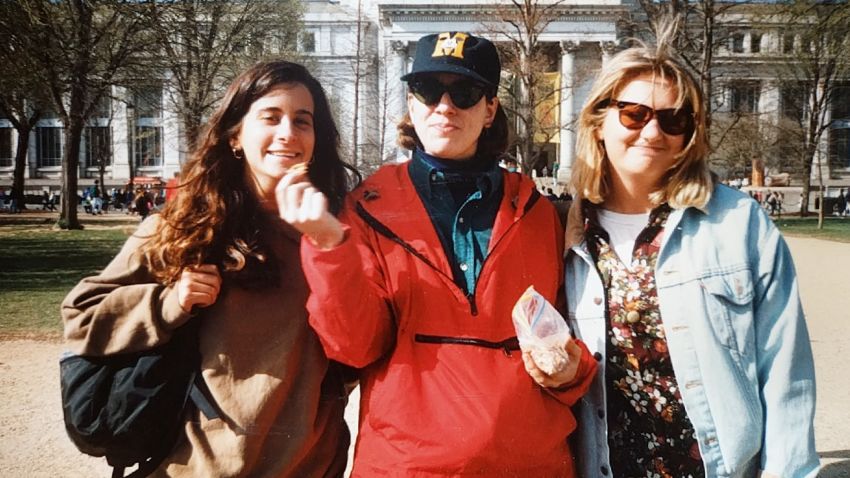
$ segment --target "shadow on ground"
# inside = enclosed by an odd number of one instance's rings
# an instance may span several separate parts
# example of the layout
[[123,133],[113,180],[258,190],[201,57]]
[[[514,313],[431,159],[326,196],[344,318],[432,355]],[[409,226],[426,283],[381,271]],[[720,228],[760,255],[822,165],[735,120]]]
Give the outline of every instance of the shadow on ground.
[[837,451],[822,452],[820,455],[821,459],[837,459],[842,461],[825,464],[818,475],[818,478],[850,478],[850,450],[835,450]]

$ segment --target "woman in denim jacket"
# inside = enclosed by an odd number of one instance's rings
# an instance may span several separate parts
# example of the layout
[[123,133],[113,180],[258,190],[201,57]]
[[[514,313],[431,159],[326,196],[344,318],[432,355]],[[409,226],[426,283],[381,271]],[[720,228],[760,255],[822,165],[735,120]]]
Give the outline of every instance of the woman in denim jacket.
[[672,29],[659,35],[658,48],[631,48],[617,54],[604,66],[579,117],[578,153],[572,179],[577,196],[569,215],[567,235],[566,290],[570,323],[577,336],[589,346],[600,366],[591,389],[578,405],[575,455],[583,477],[754,477],[758,476],[815,477],[819,467],[813,432],[815,385],[813,360],[791,256],[782,236],[759,205],[743,194],[718,183],[708,171],[703,92],[682,61],[666,50]]

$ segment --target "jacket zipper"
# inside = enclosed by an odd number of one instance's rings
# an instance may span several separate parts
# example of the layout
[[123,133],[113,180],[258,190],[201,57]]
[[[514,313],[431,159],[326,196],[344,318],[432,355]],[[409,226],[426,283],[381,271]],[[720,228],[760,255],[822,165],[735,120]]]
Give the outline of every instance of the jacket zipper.
[[[360,202],[356,202],[356,212],[364,221],[378,233],[396,243],[408,252],[419,259],[437,273],[448,279],[448,281],[457,287],[453,278],[446,274],[441,270],[426,257],[402,239],[388,227],[379,221],[367,211],[365,209]],[[478,309],[475,300],[474,293],[464,294],[469,303],[471,316],[478,316]]]
[[449,344],[475,346],[493,349],[501,349],[506,357],[512,357],[511,352],[520,350],[518,339],[516,336],[497,342],[489,341],[483,339],[462,337],[434,336],[436,335],[415,334],[414,338],[415,342],[433,344]]
[[[456,287],[454,283],[454,278],[446,274],[437,267],[427,258],[400,237],[387,226],[378,220],[368,212],[358,200],[355,207],[357,214],[378,233],[398,244],[404,249],[414,256],[421,260],[439,274],[445,277]],[[524,208],[522,216],[511,224],[493,247],[493,251],[502,240],[528,212],[537,202],[542,197],[535,189]],[[478,309],[475,297],[475,291],[465,294],[470,307],[470,314],[474,317],[478,315]],[[482,263],[481,270],[483,271],[488,258],[493,254],[488,254]]]

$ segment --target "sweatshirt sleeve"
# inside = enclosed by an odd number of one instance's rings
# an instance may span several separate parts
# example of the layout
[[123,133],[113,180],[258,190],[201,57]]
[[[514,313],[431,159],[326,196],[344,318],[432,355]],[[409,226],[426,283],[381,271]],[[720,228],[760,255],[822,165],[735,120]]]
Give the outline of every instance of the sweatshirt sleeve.
[[61,308],[65,339],[73,352],[83,355],[104,355],[122,352],[132,352],[150,348],[169,339],[173,330],[187,321],[191,316],[178,305],[176,288],[157,283],[139,258],[137,252],[155,230],[159,218],[155,215],[145,221],[126,242],[116,257],[99,274],[82,279],[64,299]]
[[373,245],[374,234],[365,227],[349,207],[340,217],[345,225],[345,240],[331,250],[319,250],[306,238],[301,241],[302,264],[311,292],[307,305],[310,324],[316,332],[329,358],[353,367],[362,368],[378,360],[392,348],[395,338],[395,325],[379,259]]

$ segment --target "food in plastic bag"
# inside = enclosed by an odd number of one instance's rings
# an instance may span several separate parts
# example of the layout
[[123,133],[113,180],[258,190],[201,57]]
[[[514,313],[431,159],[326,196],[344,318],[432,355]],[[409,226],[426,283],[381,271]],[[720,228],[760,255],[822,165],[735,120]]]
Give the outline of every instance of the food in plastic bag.
[[549,376],[565,370],[569,363],[569,357],[564,347],[570,336],[569,326],[559,312],[541,295],[531,285],[522,295],[516,303],[512,311],[512,316],[521,350],[530,352],[533,359],[538,368]]

